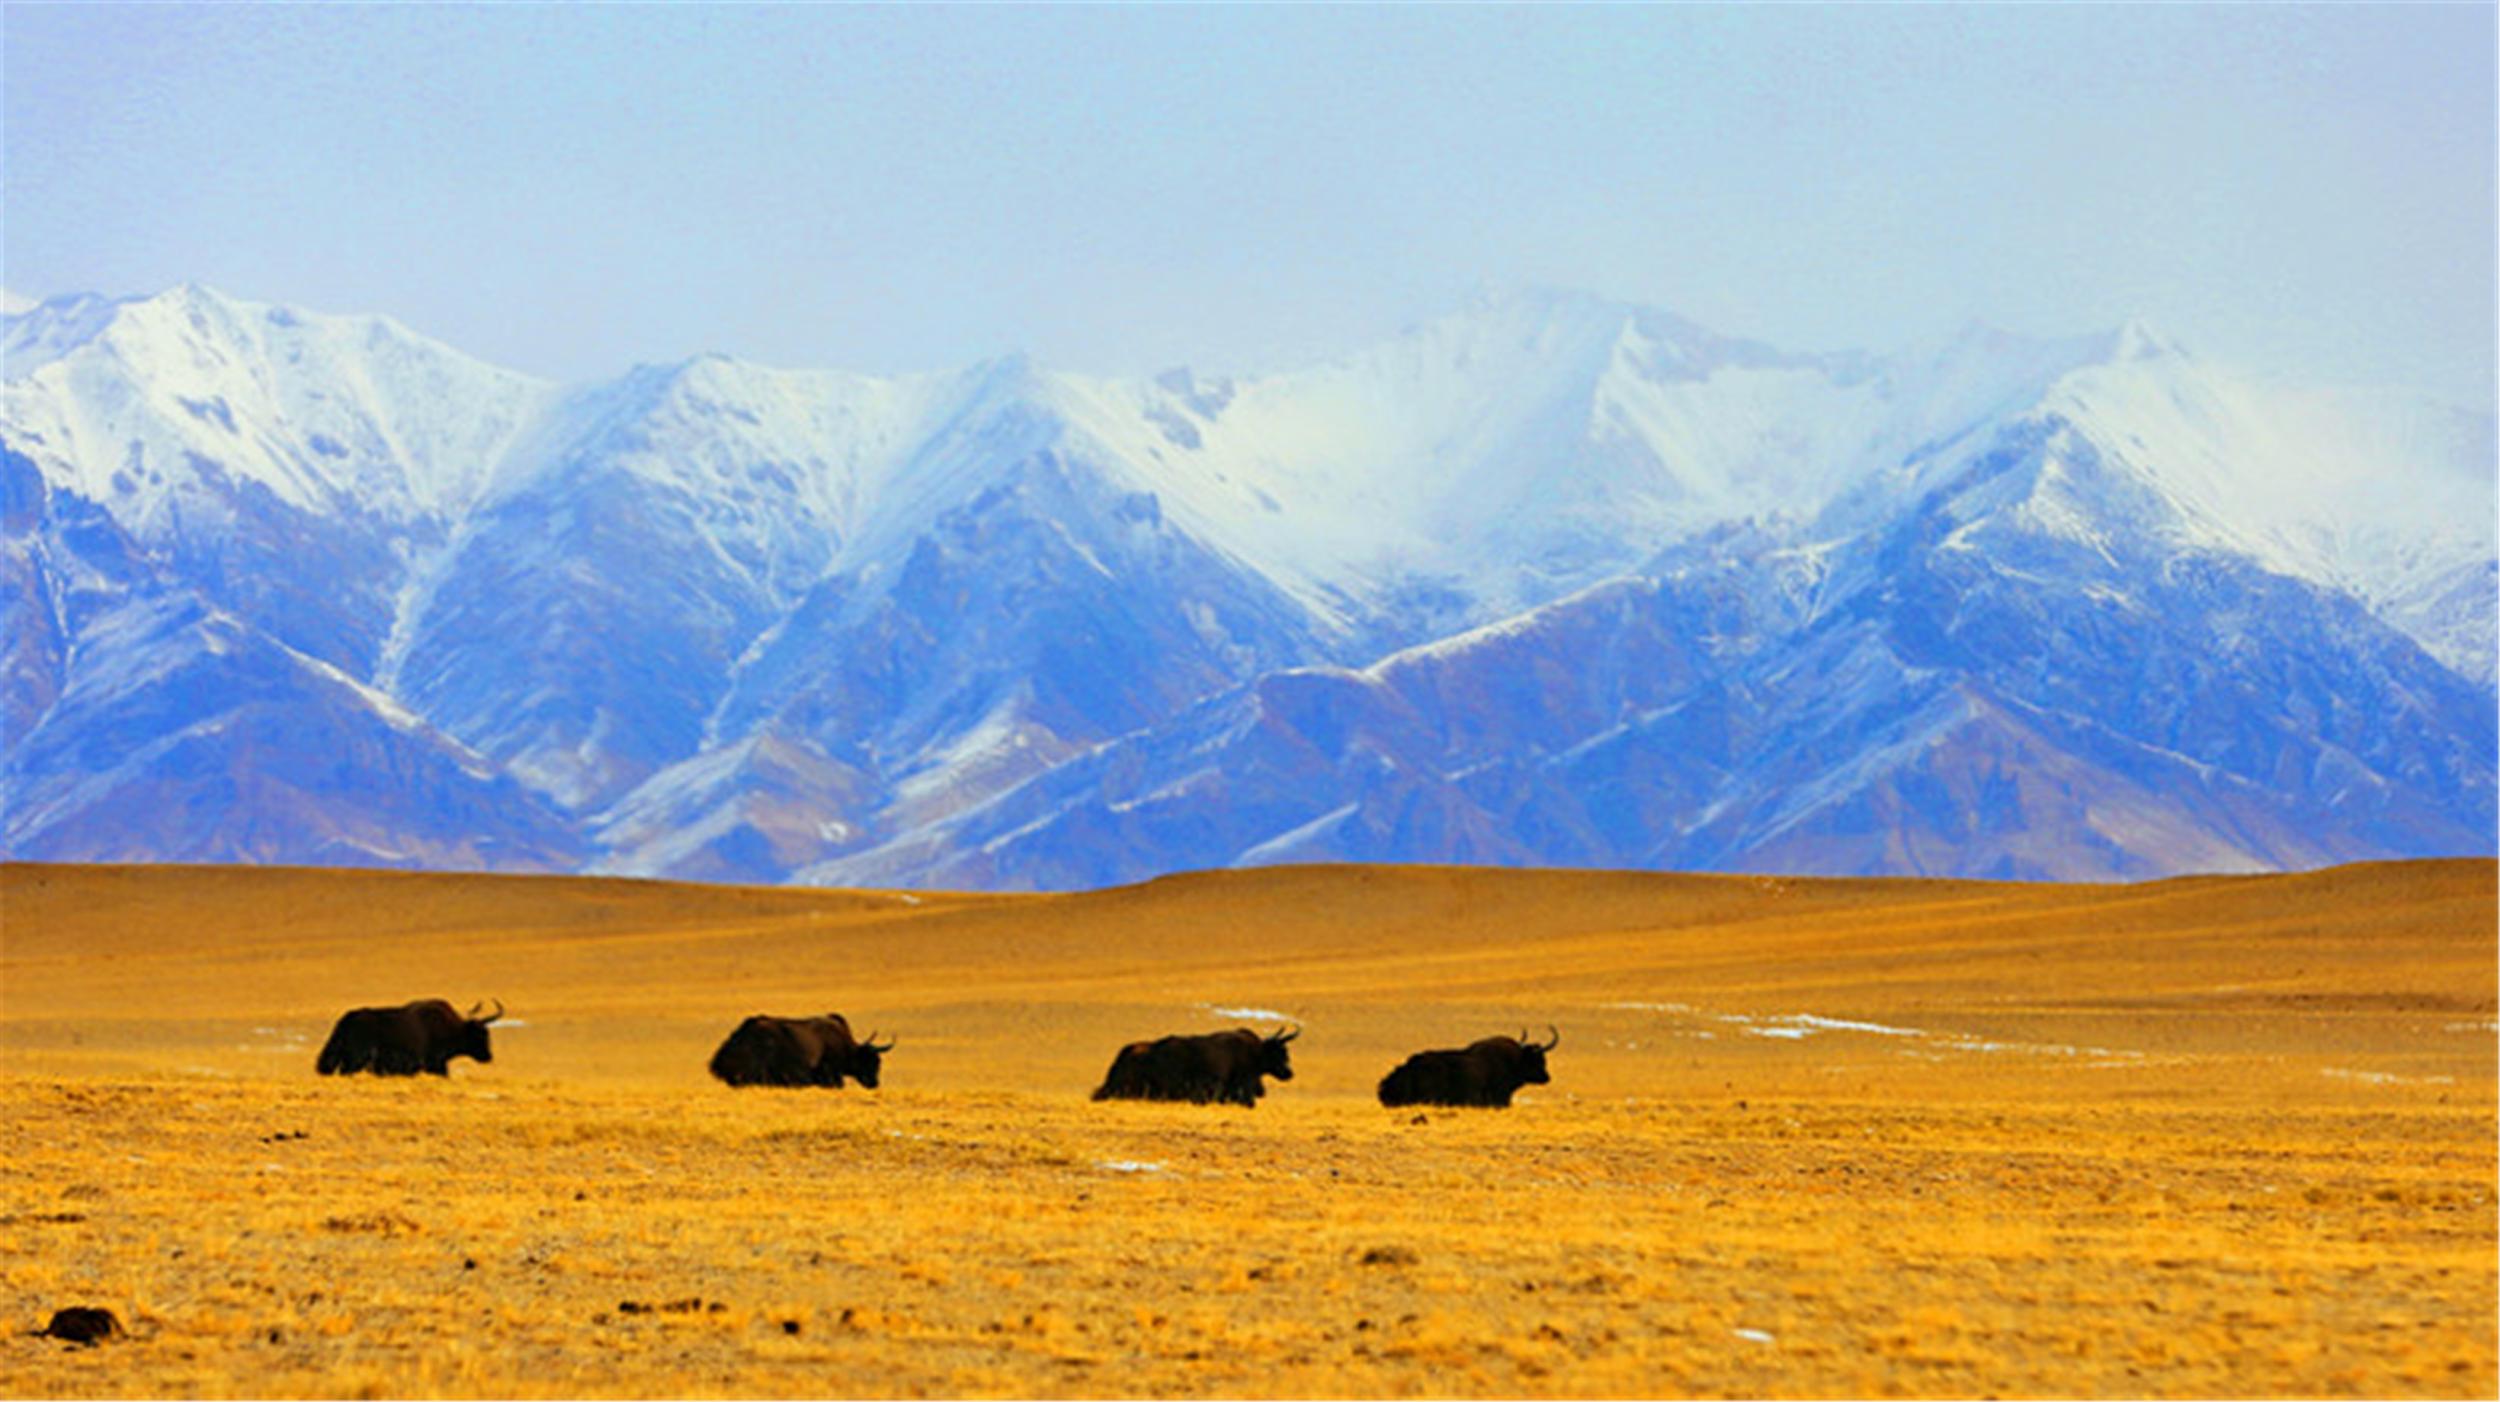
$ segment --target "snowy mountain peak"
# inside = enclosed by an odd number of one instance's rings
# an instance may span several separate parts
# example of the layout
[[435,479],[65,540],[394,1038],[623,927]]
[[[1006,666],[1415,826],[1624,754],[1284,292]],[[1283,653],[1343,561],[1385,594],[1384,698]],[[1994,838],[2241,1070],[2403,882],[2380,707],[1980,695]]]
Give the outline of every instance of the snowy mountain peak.
[[2109,334],[2105,360],[2120,363],[2170,358],[2187,359],[2189,354],[2179,342],[2165,334],[2143,317],[2135,317],[2128,320]]
[[[499,376],[526,378],[486,365],[383,314],[334,314],[245,299],[197,282],[185,282],[152,294],[112,298],[83,293],[58,296],[26,309],[11,328],[11,379],[27,374],[46,361],[91,344],[103,345],[134,369],[155,371],[183,364],[214,364],[247,356],[280,356],[356,349],[370,355],[435,359]],[[44,322],[49,356],[21,359],[15,342],[29,322]]]
[[0,346],[4,346],[7,375],[13,379],[90,341],[110,322],[117,304],[114,300],[87,293],[73,293],[56,296],[9,315],[0,334]]
[[161,541],[184,512],[228,513],[248,483],[289,508],[327,516],[346,511],[410,518],[454,511],[477,494],[504,441],[535,411],[547,388],[535,380],[484,364],[384,317],[330,315],[247,301],[198,284],[183,284],[146,297],[59,297],[9,321],[5,420],[16,444],[57,481],[112,507],[147,538]]

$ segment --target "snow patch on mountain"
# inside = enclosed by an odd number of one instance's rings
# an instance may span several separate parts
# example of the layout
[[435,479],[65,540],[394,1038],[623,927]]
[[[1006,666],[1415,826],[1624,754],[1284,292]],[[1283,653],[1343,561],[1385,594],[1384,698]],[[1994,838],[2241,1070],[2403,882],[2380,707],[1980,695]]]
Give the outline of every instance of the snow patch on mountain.
[[2242,553],[2270,569],[2359,596],[2463,675],[2488,682],[2493,677],[2493,640],[2457,637],[2449,613],[2405,606],[2438,592],[2461,573],[2472,578],[2493,558],[2496,508],[2493,421],[2404,394],[2354,389],[2302,389],[2196,362],[2166,347],[2094,366],[2062,378],[2036,411],[2069,421],[2158,491],[2176,511],[2168,532],[2177,543]]

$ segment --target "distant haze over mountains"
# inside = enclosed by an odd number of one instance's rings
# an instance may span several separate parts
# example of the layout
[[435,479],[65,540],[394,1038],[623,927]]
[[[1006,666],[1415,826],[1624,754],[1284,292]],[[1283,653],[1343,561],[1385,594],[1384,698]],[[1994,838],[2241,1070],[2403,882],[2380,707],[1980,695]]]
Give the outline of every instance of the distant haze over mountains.
[[1256,379],[1076,377],[1012,359],[900,378],[765,368],[713,355],[565,387],[487,366],[382,318],[317,315],[185,286],[153,297],[10,303],[0,438],[7,638],[0,656],[0,843],[14,859],[284,862],[620,872],[716,880],[1059,889],[1239,863],[1365,860],[2109,880],[2495,849],[2494,420],[2404,394],[2282,386],[2205,363],[2144,325],[2050,343],[1975,328],[1944,345],[1894,354],[1798,354],[1576,293],[1495,296],[1336,363]]

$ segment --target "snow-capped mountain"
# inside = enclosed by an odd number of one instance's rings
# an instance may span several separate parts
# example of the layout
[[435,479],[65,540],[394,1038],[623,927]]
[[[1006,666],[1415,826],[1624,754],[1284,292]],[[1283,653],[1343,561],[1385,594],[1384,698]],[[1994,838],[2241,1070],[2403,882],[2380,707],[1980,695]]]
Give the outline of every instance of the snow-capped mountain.
[[5,321],[0,415],[9,448],[31,459],[48,482],[97,504],[174,573],[214,602],[292,646],[361,678],[371,678],[391,632],[410,556],[434,546],[471,510],[514,437],[543,412],[547,386],[473,361],[382,318],[320,316],[233,300],[187,285],[153,298],[114,301],[84,296],[57,298]]
[[23,455],[0,450],[0,577],[5,577],[7,650],[0,663],[0,716],[8,741],[0,775],[7,802],[0,833],[10,854],[69,860],[254,861],[532,869],[571,866],[586,850],[563,817],[493,766],[338,667],[290,646],[176,579],[100,506],[46,480]]
[[383,319],[321,316],[186,287],[146,299],[52,298],[1,322],[12,612],[1,668],[9,855],[578,867],[706,878],[1066,887],[1239,862],[1346,858],[2111,878],[2492,848],[2495,654],[2493,419],[2396,394],[2279,386],[2202,362],[2144,326],[2053,342],[1976,329],[1902,355],[1794,354],[1577,293],[1493,297],[1334,364],[1260,378],[1103,380],[1007,361],[901,378],[769,369],[713,355],[565,388],[488,367]]

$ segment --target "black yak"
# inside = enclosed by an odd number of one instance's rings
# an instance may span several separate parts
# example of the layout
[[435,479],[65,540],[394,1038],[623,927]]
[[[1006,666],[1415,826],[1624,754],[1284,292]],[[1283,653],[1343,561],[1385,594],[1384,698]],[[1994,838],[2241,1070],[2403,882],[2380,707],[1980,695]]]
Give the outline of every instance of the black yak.
[[871,1089],[878,1087],[882,1055],[894,1046],[893,1040],[877,1045],[873,1031],[866,1040],[855,1040],[846,1019],[836,1012],[813,1018],[748,1017],[730,1034],[709,1062],[712,1075],[731,1086],[842,1087],[846,1076]]
[[1093,1100],[1134,1099],[1253,1105],[1265,1094],[1262,1076],[1289,1082],[1293,1077],[1287,1045],[1300,1035],[1298,1028],[1265,1035],[1245,1028],[1194,1036],[1170,1036],[1122,1047]]
[[447,1075],[449,1061],[463,1055],[484,1064],[493,1061],[488,1027],[505,1013],[499,999],[493,1012],[478,1017],[479,1003],[463,1014],[443,999],[428,999],[396,1007],[355,1008],[340,1017],[317,1059],[317,1070],[322,1076],[368,1072],[378,1075]]
[[1384,1106],[1430,1105],[1508,1108],[1516,1091],[1523,1085],[1542,1085],[1551,1082],[1545,1057],[1559,1042],[1558,1034],[1549,1025],[1549,1041],[1541,1045],[1506,1036],[1487,1037],[1463,1049],[1425,1051],[1411,1056],[1378,1084],[1378,1098]]

